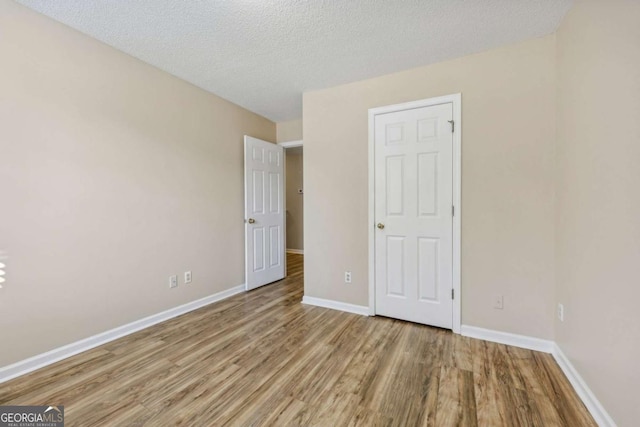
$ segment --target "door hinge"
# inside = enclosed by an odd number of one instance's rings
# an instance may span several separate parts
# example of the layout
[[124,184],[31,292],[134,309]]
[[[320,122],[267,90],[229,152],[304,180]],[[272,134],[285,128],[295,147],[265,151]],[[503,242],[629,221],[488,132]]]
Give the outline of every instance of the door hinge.
[[451,132],[453,133],[455,130],[455,122],[456,121],[452,120],[447,121],[451,124]]
[[451,298],[452,300],[455,299],[455,291],[452,287],[451,294]]
[[456,206],[452,205],[452,216],[455,216],[455,207]]

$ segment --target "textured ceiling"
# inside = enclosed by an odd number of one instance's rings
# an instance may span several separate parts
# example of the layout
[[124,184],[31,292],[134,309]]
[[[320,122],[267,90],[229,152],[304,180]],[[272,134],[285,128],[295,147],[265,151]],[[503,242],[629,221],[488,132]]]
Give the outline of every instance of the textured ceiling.
[[144,61],[272,120],[280,121],[298,118],[302,115],[302,92],[329,87],[457,57],[554,32],[571,5],[571,0],[193,0],[17,0],[23,4]]

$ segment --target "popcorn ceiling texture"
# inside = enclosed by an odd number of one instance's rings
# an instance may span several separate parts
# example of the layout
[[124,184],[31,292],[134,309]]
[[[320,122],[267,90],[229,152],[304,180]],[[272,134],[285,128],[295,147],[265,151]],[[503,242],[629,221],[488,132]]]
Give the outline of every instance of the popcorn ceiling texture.
[[552,33],[570,7],[572,0],[486,0],[482,1],[438,0],[207,0],[193,1],[171,0],[18,0],[18,2],[159,68],[274,121],[295,119],[302,116],[302,92],[330,87],[437,62]]

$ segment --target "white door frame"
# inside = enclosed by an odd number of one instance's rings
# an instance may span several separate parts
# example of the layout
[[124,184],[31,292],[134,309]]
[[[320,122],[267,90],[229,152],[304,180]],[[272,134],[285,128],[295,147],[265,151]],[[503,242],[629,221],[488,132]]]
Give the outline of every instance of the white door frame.
[[[277,144],[285,149],[285,153],[287,148],[303,147],[303,140],[292,140],[294,141],[289,141],[277,143]],[[287,183],[286,168],[286,156],[285,154],[284,159],[285,168],[284,175],[285,190],[283,195],[285,210],[285,236],[284,238],[286,247],[287,238],[286,215],[286,187]],[[285,263],[285,275],[288,275],[288,263]],[[286,252],[285,257],[286,259]]]
[[461,161],[462,151],[461,146],[462,136],[461,93],[450,95],[393,105],[374,108],[368,110],[368,120],[369,132],[368,141],[369,199],[368,209],[369,213],[368,221],[369,227],[369,261],[368,265],[369,283],[369,315],[375,315],[375,198],[375,119],[376,115],[437,105],[448,103],[452,103],[454,124],[453,141],[453,198],[454,210],[452,236],[453,249],[452,260],[453,267],[452,282],[455,297],[453,303],[453,332],[460,334],[461,318],[461,232],[461,216],[462,212],[461,197]]
[[301,147],[303,146],[303,140],[295,140],[293,141],[281,142],[277,144],[277,145],[281,146],[286,149],[288,148]]

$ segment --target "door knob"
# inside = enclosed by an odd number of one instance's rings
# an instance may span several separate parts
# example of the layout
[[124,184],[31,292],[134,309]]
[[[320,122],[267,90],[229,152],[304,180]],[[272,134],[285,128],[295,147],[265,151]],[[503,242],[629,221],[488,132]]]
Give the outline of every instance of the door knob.
[[377,226],[377,228],[382,230],[383,229],[385,228],[385,225],[381,223],[378,223]]
[[247,222],[250,224],[254,224],[255,223],[255,219],[251,218],[249,218]]

